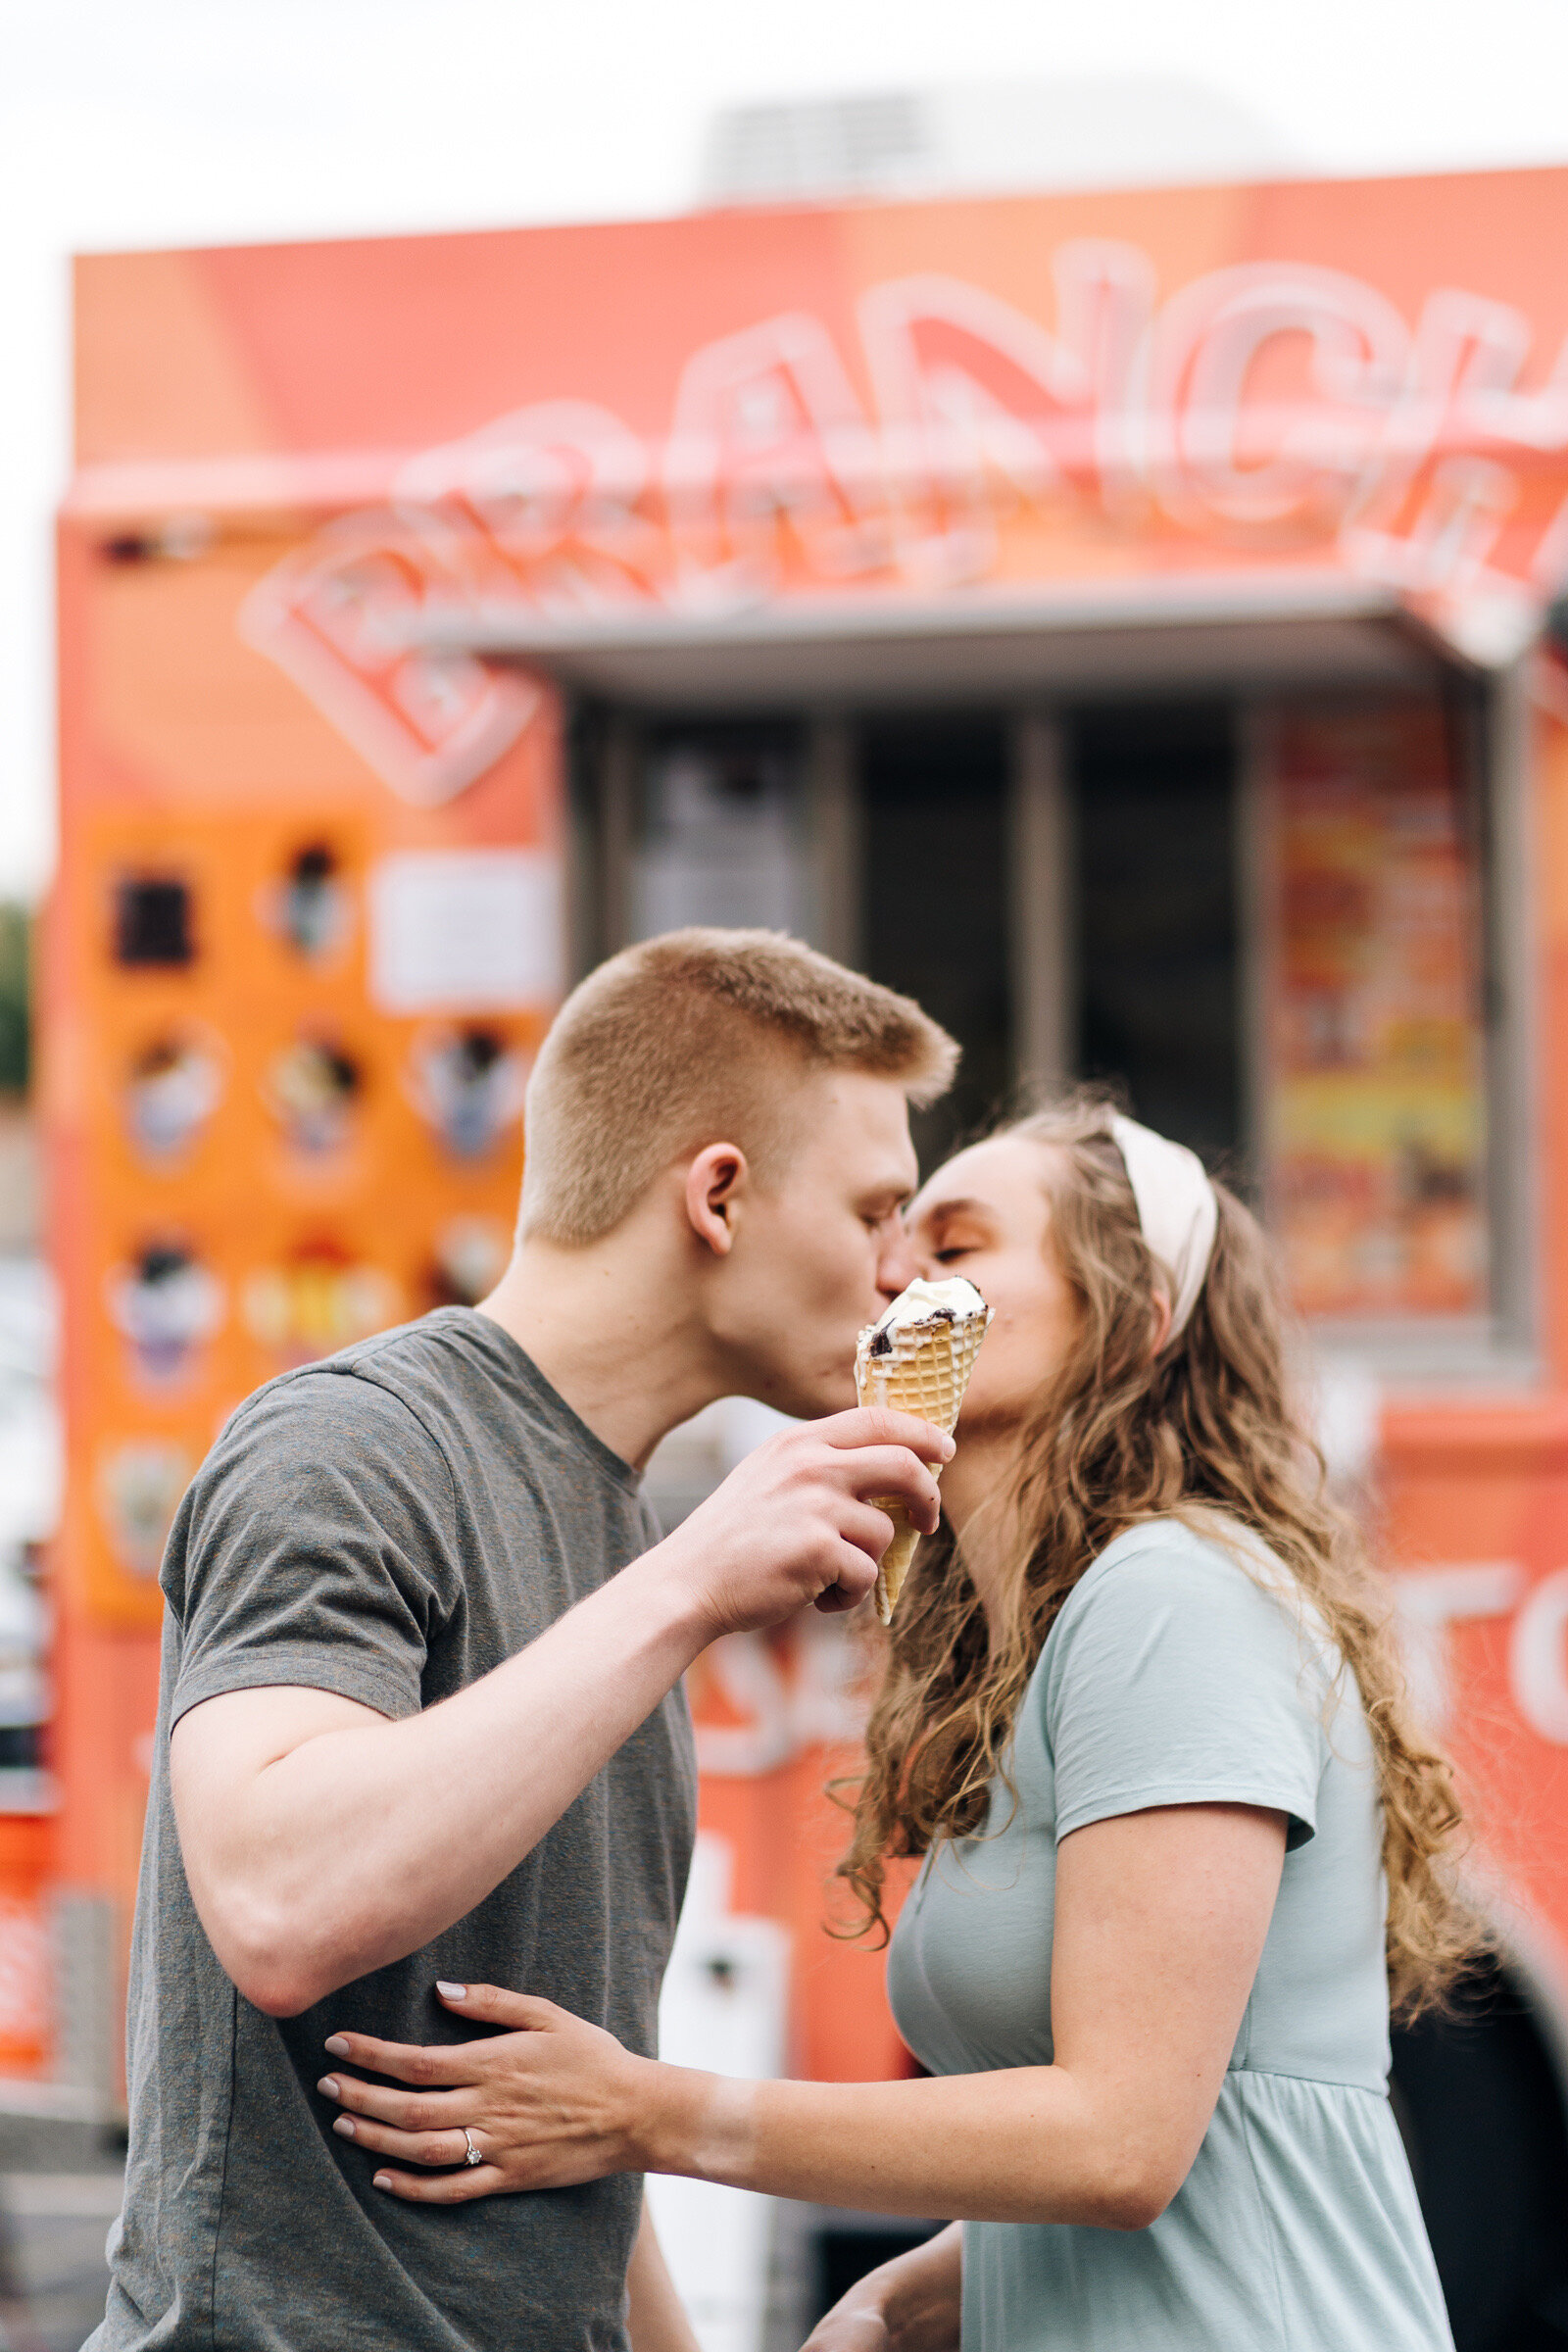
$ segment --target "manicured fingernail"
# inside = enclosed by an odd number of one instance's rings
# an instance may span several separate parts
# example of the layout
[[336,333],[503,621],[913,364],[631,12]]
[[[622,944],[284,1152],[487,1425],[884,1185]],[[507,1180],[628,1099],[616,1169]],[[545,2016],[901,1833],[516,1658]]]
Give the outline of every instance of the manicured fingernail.
[[466,1985],[460,1984],[438,1981],[436,1989],[443,1998],[450,2000],[464,2000],[466,1996]]
[[346,2038],[340,2035],[334,2035],[327,2038],[323,2046],[331,2056],[345,2058],[351,2054],[349,2043]]
[[346,2116],[341,2116],[333,2122],[332,2130],[338,2134],[351,2139],[357,2134],[354,2120]]
[[318,2084],[318,2091],[327,2097],[334,2099],[340,2098],[340,2091],[339,2084],[336,2078],[329,2076],[320,2080]]
[[372,2184],[379,2189],[390,2190],[392,2185],[391,2175],[380,2173],[373,2176]]

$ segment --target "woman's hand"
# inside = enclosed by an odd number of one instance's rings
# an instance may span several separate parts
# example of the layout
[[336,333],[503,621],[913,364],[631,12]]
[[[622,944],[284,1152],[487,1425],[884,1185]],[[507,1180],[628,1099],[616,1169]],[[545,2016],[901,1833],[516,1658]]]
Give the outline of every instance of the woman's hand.
[[[334,2034],[325,2045],[329,2056],[411,2087],[385,2087],[334,2071],[317,2085],[343,2110],[332,2129],[375,2157],[389,2160],[374,2173],[374,2185],[404,2199],[450,2205],[496,2193],[559,2187],[646,2167],[643,2132],[661,2068],[628,2052],[613,2036],[545,2000],[486,1985],[437,1986],[443,2005],[461,2017],[511,2030],[454,2046],[406,2046],[352,2033]],[[464,2168],[432,2173],[403,2167]]]
[[878,2301],[868,2297],[864,2281],[850,2289],[820,2320],[802,2348],[802,2352],[892,2352],[893,2341],[887,2318]]
[[802,2352],[958,2352],[961,2309],[962,2231],[958,2226],[953,2226],[885,2264],[855,2284],[818,2323]]

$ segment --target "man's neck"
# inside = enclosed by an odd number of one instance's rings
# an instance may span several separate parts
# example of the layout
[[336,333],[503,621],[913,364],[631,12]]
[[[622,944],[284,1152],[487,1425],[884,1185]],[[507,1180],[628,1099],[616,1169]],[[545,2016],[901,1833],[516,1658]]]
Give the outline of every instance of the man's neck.
[[480,1307],[518,1343],[574,1412],[611,1449],[640,1470],[662,1437],[726,1391],[689,1283],[654,1237],[624,1226],[602,1243],[571,1250],[536,1241],[521,1242],[497,1289]]

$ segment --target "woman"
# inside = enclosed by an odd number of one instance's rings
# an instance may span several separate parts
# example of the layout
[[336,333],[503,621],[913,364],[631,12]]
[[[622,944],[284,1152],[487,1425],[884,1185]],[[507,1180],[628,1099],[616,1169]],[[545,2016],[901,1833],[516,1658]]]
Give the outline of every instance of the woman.
[[368,2070],[450,2085],[419,2097],[332,2078],[352,2136],[406,2166],[483,2159],[456,2174],[377,2173],[389,2192],[435,2202],[642,2168],[890,2214],[956,2214],[961,2223],[855,2286],[810,2338],[813,2352],[1441,2352],[1452,2339],[1387,2092],[1389,2001],[1407,2014],[1440,1998],[1473,1941],[1446,1871],[1457,1817],[1446,1766],[1410,1733],[1384,1616],[1319,1494],[1320,1463],[1287,1406],[1281,1324],[1256,1223],[1190,1153],[1092,1102],[1038,1115],[955,1157],[925,1188],[910,1213],[923,1271],[964,1273],[994,1307],[944,1483],[944,1532],[922,1547],[897,1613],[844,1875],[867,1922],[882,1925],[886,1859],[926,1856],[892,1938],[888,1983],[896,2019],[931,2079],[857,2084],[737,2082],[647,2063],[551,2005],[485,1987],[447,1988],[453,2013],[517,2031],[419,2058],[351,2035],[345,2053]]

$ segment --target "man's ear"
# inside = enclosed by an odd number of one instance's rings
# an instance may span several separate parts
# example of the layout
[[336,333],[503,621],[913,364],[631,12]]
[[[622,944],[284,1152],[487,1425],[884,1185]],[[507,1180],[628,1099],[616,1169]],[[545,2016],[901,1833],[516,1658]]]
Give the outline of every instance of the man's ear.
[[726,1256],[733,1246],[735,1235],[735,1211],[748,1178],[748,1163],[740,1147],[727,1143],[710,1145],[694,1158],[687,1172],[684,1195],[687,1217],[695,1234],[717,1256]]

